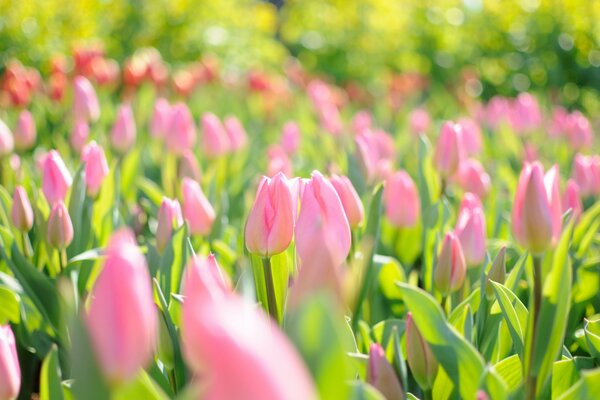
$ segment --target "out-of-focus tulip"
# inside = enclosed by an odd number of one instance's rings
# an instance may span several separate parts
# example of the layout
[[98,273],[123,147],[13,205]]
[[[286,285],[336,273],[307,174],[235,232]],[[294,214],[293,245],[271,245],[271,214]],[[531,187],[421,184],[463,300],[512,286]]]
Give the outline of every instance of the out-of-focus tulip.
[[0,326],[0,399],[5,400],[9,400],[17,398],[20,390],[21,382],[21,373],[19,361],[16,349],[16,343],[14,335],[10,325],[6,325]]
[[287,176],[292,176],[292,164],[285,150],[281,146],[277,145],[271,145],[267,150],[268,164],[267,171],[267,175],[272,177],[280,172]]
[[199,181],[201,176],[199,164],[194,154],[191,150],[185,150],[181,155],[179,160],[178,169],[178,176],[181,180],[185,177],[191,178],[196,181]]
[[42,190],[49,204],[51,205],[58,201],[61,201],[65,199],[66,194],[70,187],[72,182],[72,177],[60,155],[56,150],[51,150],[45,157],[43,163],[43,167]]
[[588,147],[592,144],[593,134],[591,125],[588,119],[579,111],[575,111],[567,117],[565,128],[569,142],[574,149],[578,150],[585,147]]
[[457,178],[459,184],[464,191],[475,193],[478,197],[482,198],[486,196],[489,190],[491,183],[490,177],[486,172],[480,162],[474,159],[467,159],[461,163],[458,171]]
[[466,155],[474,155],[480,152],[482,145],[482,140],[480,127],[478,126],[477,122],[470,118],[460,118],[457,123],[462,127],[462,135],[464,148]]
[[460,289],[464,282],[466,274],[466,264],[464,254],[459,240],[453,232],[449,232],[445,235],[438,258],[434,274],[434,282],[435,286],[442,295],[446,296]]
[[405,396],[401,385],[393,368],[385,356],[385,352],[379,343],[373,343],[370,348],[369,355],[369,360],[366,380],[378,390],[387,399],[403,399]]
[[525,164],[521,172],[513,206],[512,217],[512,230],[519,244],[535,254],[541,253],[557,242],[562,228],[562,211],[558,180],[558,167],[554,166],[544,175],[543,167],[538,161],[530,164]]
[[89,137],[89,126],[86,120],[76,120],[70,135],[70,143],[73,149],[78,153],[80,153],[85,145]]
[[506,265],[505,267],[506,259],[506,248],[504,245],[499,251],[490,268],[487,274],[486,287],[486,296],[490,301],[494,296],[493,288],[490,280],[498,283],[504,284],[506,277]]
[[372,122],[373,118],[370,112],[366,110],[362,110],[357,113],[354,116],[351,123],[351,128],[354,134],[359,134],[365,131],[370,130],[372,126]]
[[390,175],[386,180],[383,197],[386,216],[391,223],[397,227],[411,227],[416,224],[420,215],[420,201],[418,191],[413,181],[406,171],[400,170]]
[[191,112],[185,103],[179,102],[171,107],[165,132],[165,139],[168,150],[175,154],[181,154],[192,149],[196,142],[196,130]]
[[548,132],[551,137],[558,137],[566,134],[567,126],[567,122],[569,115],[568,111],[564,107],[557,106],[553,110],[551,122],[548,128]]
[[77,119],[81,119],[94,122],[100,117],[100,108],[96,93],[92,85],[88,79],[82,76],[77,76],[74,80],[73,116]]
[[541,125],[542,119],[541,111],[537,99],[532,95],[528,93],[520,93],[517,97],[511,104],[508,111],[509,122],[516,133],[520,134],[524,134],[537,128]]
[[87,192],[90,197],[95,197],[99,192],[104,180],[109,173],[109,168],[103,148],[94,141],[93,141],[84,147],[81,156],[81,160],[85,165],[85,180],[87,188]]
[[282,129],[282,135],[280,141],[281,146],[289,156],[295,154],[298,148],[301,136],[299,127],[294,121],[286,122]]
[[14,147],[14,140],[13,135],[8,126],[0,119],[0,157],[4,157],[12,152]]
[[362,202],[350,180],[350,179],[344,176],[333,175],[330,180],[341,201],[349,223],[352,228],[357,226],[364,220],[364,208]]
[[59,201],[53,204],[49,217],[47,227],[47,239],[49,244],[53,247],[59,249],[64,249],[72,242],[74,233],[71,219],[67,209],[61,199]]
[[22,232],[26,232],[30,230],[33,224],[34,214],[27,194],[25,190],[22,186],[17,186],[14,191],[12,208],[11,211],[12,221],[15,227]]
[[[168,127],[171,117],[171,106],[167,100],[163,98],[159,98],[155,101],[154,105],[152,117],[150,123],[150,132],[153,137],[162,138],[166,136],[168,132]],[[193,120],[192,123],[193,126]]]
[[420,135],[426,133],[431,123],[430,117],[428,113],[425,109],[421,108],[417,108],[410,113],[409,118],[409,124],[411,132],[416,135]]
[[539,156],[537,147],[531,143],[526,143],[524,146],[523,150],[524,154],[524,161],[529,162],[533,162],[539,160]]
[[285,251],[292,240],[294,229],[294,208],[298,205],[293,199],[289,184],[284,175],[280,172],[271,179],[263,177],[259,185],[256,197],[248,218],[245,229],[245,244],[250,253],[268,257]]
[[507,120],[510,107],[510,104],[507,98],[500,96],[494,96],[489,101],[486,106],[486,122],[489,127],[493,129],[496,129],[503,123]]
[[223,124],[229,140],[231,150],[234,151],[238,150],[246,146],[248,139],[247,134],[244,128],[238,119],[234,116],[228,116],[224,119]]
[[578,184],[581,196],[600,195],[600,156],[585,156],[581,154],[577,154],[574,159],[572,170],[572,179]]
[[335,136],[341,134],[344,128],[340,113],[337,107],[333,104],[329,103],[324,103],[318,110],[321,126],[324,130]]
[[407,362],[416,381],[422,389],[427,390],[431,388],[437,375],[439,365],[431,350],[429,345],[422,336],[413,320],[411,312],[407,313],[406,330],[406,338]]
[[125,154],[134,146],[136,138],[136,126],[132,109],[130,103],[124,103],[119,106],[115,123],[113,126],[111,133],[111,145],[118,153]]
[[464,149],[462,127],[459,125],[452,122],[445,122],[442,127],[436,146],[434,156],[434,162],[437,170],[443,178],[447,178],[454,174],[458,169],[464,157]]
[[211,230],[216,217],[215,211],[204,194],[199,184],[195,181],[189,178],[183,178],[182,184],[183,200],[182,208],[184,217],[189,226],[191,234],[200,235],[207,235]]
[[203,135],[202,138],[202,149],[208,157],[217,157],[227,153],[230,149],[230,144],[229,139],[221,122],[215,114],[208,112],[202,116],[201,121]]
[[376,131],[374,132],[364,132],[356,136],[355,140],[357,151],[357,158],[364,172],[368,182],[373,182],[379,179],[385,179],[391,171],[391,163],[395,152],[393,139],[386,133],[382,131]]
[[94,351],[104,376],[112,383],[124,382],[134,378],[140,369],[150,362],[156,342],[158,324],[150,277],[144,256],[137,246],[133,233],[125,228],[113,234],[106,249],[106,255],[102,269],[96,281],[92,292],[89,310],[86,321]]
[[182,225],[183,223],[183,219],[180,204],[176,199],[170,199],[164,196],[158,212],[158,222],[156,230],[156,242],[159,253],[162,253],[170,240],[174,229]]
[[563,204],[563,211],[565,212],[570,209],[572,210],[574,220],[578,220],[581,215],[583,211],[583,206],[579,191],[579,187],[575,181],[570,178],[567,183],[563,197],[562,206]]
[[191,369],[203,379],[203,397],[214,399],[235,399],[242,398],[265,399],[315,399],[317,394],[308,372],[299,355],[287,338],[271,320],[253,305],[247,303],[227,287],[219,277],[220,270],[210,266],[210,261],[200,257],[194,257],[187,267],[184,284],[184,292],[185,300],[182,313],[182,344],[184,357]]
[[14,131],[14,143],[15,147],[19,150],[27,150],[35,144],[36,138],[36,129],[35,122],[31,113],[27,110],[23,110],[20,114],[18,120],[17,125]]
[[469,193],[465,193],[460,209],[455,229],[455,233],[461,244],[467,266],[472,267],[479,265],[484,261],[486,249],[486,232],[485,217],[482,205],[479,199],[475,194]]

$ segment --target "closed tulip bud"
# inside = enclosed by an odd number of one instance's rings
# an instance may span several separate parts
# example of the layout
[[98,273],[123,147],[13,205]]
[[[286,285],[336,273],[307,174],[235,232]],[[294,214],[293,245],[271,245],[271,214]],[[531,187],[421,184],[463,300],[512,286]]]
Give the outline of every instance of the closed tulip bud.
[[434,283],[436,288],[444,297],[460,289],[464,282],[466,274],[466,262],[460,242],[457,237],[453,232],[448,232],[444,238],[440,252],[438,255],[437,262],[434,274]]
[[25,190],[22,186],[17,186],[14,191],[12,208],[11,211],[12,221],[15,227],[22,232],[26,232],[30,230],[33,224],[34,214],[27,194]]
[[60,155],[56,150],[51,150],[44,158],[43,167],[42,190],[47,201],[51,205],[59,201],[63,201],[72,183],[72,177]]
[[372,126],[372,122],[373,118],[370,112],[366,110],[362,110],[357,113],[354,116],[351,123],[351,129],[355,134],[359,134],[365,131],[370,130]]
[[579,187],[581,195],[585,197],[587,196],[600,194],[600,157],[596,156],[585,156],[581,154],[577,154],[574,159],[572,170],[572,177]]
[[156,242],[159,253],[162,253],[167,245],[172,235],[173,229],[183,225],[183,219],[179,202],[175,199],[171,199],[164,197],[163,198],[158,214],[158,222],[156,230]]
[[191,178],[192,180],[199,181],[201,176],[200,167],[195,155],[191,150],[186,150],[181,155],[179,159],[178,168],[178,176],[181,180],[185,177]]
[[393,368],[387,359],[383,349],[378,343],[373,343],[370,348],[369,355],[369,360],[367,372],[367,382],[374,386],[386,399],[404,399],[405,395],[397,376]]
[[454,174],[457,171],[464,156],[464,149],[462,127],[459,125],[452,122],[445,122],[441,129],[436,146],[434,156],[434,162],[438,172],[442,177],[447,178]]
[[230,149],[229,139],[221,122],[215,114],[208,112],[201,117],[201,122],[203,133],[202,140],[202,149],[208,157],[217,157],[226,154]]
[[538,161],[530,164],[525,164],[520,175],[512,212],[512,226],[513,232],[519,244],[534,254],[540,254],[557,242],[562,226],[562,211],[558,181],[558,167],[554,166],[544,175],[543,167]]
[[593,137],[593,131],[589,121],[580,111],[575,111],[567,117],[565,127],[569,142],[574,149],[580,149],[585,147],[589,147],[592,143]]
[[431,123],[430,117],[426,110],[422,108],[418,108],[411,112],[409,117],[409,121],[410,129],[413,134],[420,135],[426,133]]
[[570,209],[572,211],[574,220],[578,220],[581,215],[583,211],[583,206],[581,198],[579,192],[579,188],[577,184],[571,179],[569,179],[566,186],[562,201],[563,207],[563,213]]
[[276,144],[270,146],[267,150],[268,163],[267,172],[268,176],[272,177],[279,173],[282,173],[287,176],[292,176],[292,164],[290,159],[288,155],[281,146]]
[[464,148],[466,155],[475,155],[481,151],[482,143],[481,130],[477,123],[473,119],[469,118],[461,118],[458,122],[462,129],[462,135]]
[[345,176],[333,175],[330,180],[340,199],[349,222],[351,229],[357,226],[364,220],[364,208],[362,202],[350,180]]
[[300,140],[301,135],[299,126],[293,121],[289,121],[284,125],[282,129],[282,133],[280,141],[281,146],[289,156],[295,154],[298,148]]
[[472,267],[479,265],[484,261],[486,249],[486,232],[485,217],[481,203],[478,197],[471,193],[466,193],[462,202],[455,229],[455,233],[461,244],[467,266]]
[[486,296],[490,301],[494,296],[493,288],[490,280],[498,283],[504,284],[506,277],[506,247],[503,246],[499,251],[490,268],[487,274],[486,287]]
[[92,85],[88,79],[82,76],[77,76],[74,80],[73,114],[75,118],[93,122],[99,119],[100,113],[100,108],[96,93]]
[[292,239],[294,231],[294,215],[293,208],[297,203],[293,201],[292,195],[288,181],[282,173],[278,173],[271,179],[263,177],[259,185],[256,197],[245,227],[245,243],[249,252],[265,257],[269,257],[282,252],[286,250]]
[[20,391],[21,381],[21,373],[19,361],[16,349],[16,343],[14,335],[10,325],[6,325],[0,326],[0,399],[7,400],[16,399]]
[[96,197],[99,192],[104,180],[109,173],[109,168],[103,148],[93,141],[86,145],[82,151],[81,160],[85,165],[85,181],[87,188],[87,192],[90,197]]
[[13,152],[14,146],[14,141],[12,133],[6,124],[0,119],[0,158],[8,155]]
[[186,104],[180,102],[174,105],[171,109],[165,136],[167,147],[169,151],[175,154],[181,154],[193,148],[196,142],[196,129],[194,123],[193,118]]
[[30,148],[35,144],[36,138],[36,129],[35,122],[31,113],[27,110],[23,110],[20,114],[18,120],[17,125],[14,132],[14,141],[15,147],[19,150],[26,150]]
[[480,162],[474,159],[467,159],[461,163],[458,173],[457,178],[459,184],[464,191],[473,193],[482,198],[486,196],[489,190],[491,183],[490,177],[486,172]]
[[116,120],[111,132],[111,145],[118,153],[125,154],[134,146],[136,138],[136,126],[132,109],[130,104],[126,103],[119,106]]
[[[169,132],[168,127],[170,121],[171,115],[171,106],[167,100],[163,98],[158,98],[154,104],[152,117],[150,123],[150,132],[154,138],[162,138],[166,137],[168,132]],[[192,123],[193,126],[193,120]]]
[[158,324],[150,277],[144,256],[137,246],[133,233],[126,229],[115,232],[108,243],[102,269],[95,283],[86,320],[92,345],[101,370],[110,383],[125,382],[135,377],[139,370],[147,365],[151,360],[156,343]]
[[80,153],[87,142],[89,137],[89,128],[88,123],[84,120],[77,120],[74,124],[73,129],[70,135],[70,142],[71,146],[75,152]]
[[199,184],[195,181],[189,178],[184,178],[182,182],[183,200],[182,208],[183,210],[183,215],[189,226],[191,234],[198,235],[207,235],[211,230],[216,217],[215,211],[204,194]]
[[53,247],[61,250],[67,247],[73,241],[73,227],[71,219],[65,204],[60,200],[53,205],[48,221],[47,228],[47,242]]
[[247,134],[244,128],[238,119],[234,116],[229,116],[224,119],[223,124],[226,132],[229,139],[230,145],[230,149],[234,151],[238,150],[246,146],[248,139]]
[[536,98],[532,95],[528,93],[520,93],[514,101],[510,105],[508,109],[508,116],[511,126],[516,133],[521,134],[527,133],[539,127],[542,121],[541,111]]
[[420,201],[417,189],[412,179],[406,172],[401,170],[391,174],[386,180],[383,196],[386,216],[391,223],[397,227],[411,227],[417,224],[420,213]]
[[416,381],[423,390],[427,390],[431,388],[436,377],[439,365],[430,348],[429,344],[424,339],[415,324],[410,311],[407,316],[406,327],[406,338],[407,362]]

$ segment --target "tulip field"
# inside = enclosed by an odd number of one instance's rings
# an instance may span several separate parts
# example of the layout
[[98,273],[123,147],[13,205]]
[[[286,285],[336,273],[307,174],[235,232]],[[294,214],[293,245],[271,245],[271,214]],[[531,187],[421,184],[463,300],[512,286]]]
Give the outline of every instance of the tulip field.
[[[536,81],[536,73],[516,75],[511,91],[467,67],[456,75],[432,69],[416,72],[365,51],[365,62],[382,63],[370,73],[353,68],[354,41],[344,62],[331,47],[317,48],[318,40],[328,40],[327,28],[312,27],[301,51],[293,40],[296,25],[288,21],[275,36],[290,52],[283,59],[261,52],[253,63],[234,64],[240,48],[231,53],[206,51],[189,62],[180,62],[177,47],[143,46],[127,52],[134,42],[86,41],[51,56],[36,48],[20,54],[18,37],[0,17],[0,38],[14,38],[14,48],[0,44],[0,400],[315,399],[600,399],[600,95],[600,80],[562,85],[559,72],[548,73],[548,88]],[[295,23],[309,14],[294,0],[279,13]],[[600,66],[590,50],[589,77]],[[279,12],[274,7],[255,13],[264,19]],[[459,21],[450,10],[449,24]],[[224,34],[214,30],[208,40]]]

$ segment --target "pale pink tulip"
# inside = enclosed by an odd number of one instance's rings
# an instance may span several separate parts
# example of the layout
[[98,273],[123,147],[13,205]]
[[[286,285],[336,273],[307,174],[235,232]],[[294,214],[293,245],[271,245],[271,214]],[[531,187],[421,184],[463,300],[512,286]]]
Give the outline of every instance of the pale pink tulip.
[[324,130],[328,132],[334,136],[337,136],[341,134],[344,128],[340,113],[336,105],[332,103],[324,103],[318,110],[321,126]]
[[70,142],[71,146],[75,152],[80,153],[87,142],[89,137],[89,126],[86,120],[80,119],[82,120],[76,120],[70,135]]
[[420,201],[418,191],[413,181],[406,171],[400,170],[390,175],[386,180],[383,195],[383,200],[386,216],[391,223],[397,227],[411,227],[417,224],[420,214]]
[[10,325],[7,324],[0,326],[0,399],[7,400],[16,399],[19,393],[21,385],[21,371],[16,347],[16,343],[14,335]]
[[8,155],[13,152],[14,146],[14,140],[13,135],[8,126],[0,119],[0,158]]
[[215,211],[203,192],[198,182],[188,178],[183,178],[182,184],[183,200],[182,207],[183,215],[189,226],[191,234],[203,236],[209,234],[211,230],[216,217]]
[[566,186],[562,201],[563,209],[563,213],[570,209],[572,211],[574,220],[578,220],[581,215],[583,211],[583,206],[579,191],[579,187],[575,181],[571,179],[569,179]]
[[37,133],[34,119],[31,113],[27,110],[24,110],[20,113],[17,124],[14,131],[14,143],[15,147],[19,150],[26,150],[30,148],[35,144]]
[[100,190],[104,180],[109,173],[109,168],[103,148],[94,141],[92,141],[82,149],[81,160],[85,165],[85,180],[87,188],[87,192],[90,197],[96,197]]
[[282,173],[287,176],[292,176],[292,164],[286,151],[280,146],[275,144],[270,146],[267,150],[268,163],[267,170],[267,175],[271,177],[275,176],[278,173]]
[[174,229],[180,227],[183,223],[183,219],[180,204],[176,199],[170,199],[164,196],[158,212],[156,234],[156,242],[158,251],[162,253],[170,240]]
[[214,113],[207,112],[201,117],[202,133],[203,133],[202,140],[202,144],[201,148],[208,157],[217,157],[226,154],[230,149],[231,145],[226,132],[219,118]]
[[463,134],[461,126],[452,122],[445,122],[442,127],[435,149],[434,156],[434,163],[438,171],[443,178],[447,178],[454,174],[458,169],[464,157],[464,153]]
[[510,103],[508,99],[504,97],[500,96],[494,96],[489,101],[486,106],[486,121],[489,128],[496,129],[503,123],[507,122],[510,107]]
[[464,191],[474,193],[481,198],[485,197],[489,191],[491,185],[491,181],[489,176],[479,161],[472,159],[468,159],[463,162],[459,168],[457,176],[458,183]]
[[34,215],[27,193],[23,186],[17,186],[14,191],[12,208],[11,211],[12,222],[17,229],[23,232],[29,231],[33,225]]
[[456,235],[452,232],[448,232],[445,236],[437,260],[434,273],[434,283],[436,288],[443,296],[447,296],[461,288],[465,279],[467,267],[462,247],[460,242]]
[[367,381],[376,388],[377,388],[380,393],[384,395],[385,399],[401,399],[405,398],[400,382],[392,366],[387,359],[383,348],[377,342],[370,345],[369,360],[367,371]]
[[464,149],[467,156],[478,154],[481,150],[482,144],[482,139],[480,127],[478,126],[477,122],[470,118],[460,118],[457,123],[461,126],[462,130],[462,134]]
[[171,118],[171,106],[167,99],[159,98],[155,101],[154,105],[152,117],[150,123],[150,132],[153,137],[160,138],[164,138],[169,133],[168,128],[169,123]]
[[119,154],[125,154],[133,148],[136,138],[136,126],[132,109],[130,103],[124,103],[119,106],[116,120],[111,132],[111,145]]
[[542,122],[542,117],[540,108],[536,98],[532,95],[524,92],[519,94],[516,99],[513,100],[510,106],[508,115],[511,126],[515,132],[522,135],[538,128]]
[[73,225],[68,211],[64,203],[60,200],[53,204],[48,220],[47,227],[47,239],[49,244],[53,247],[59,249],[63,249],[69,246],[73,239]]
[[238,119],[234,116],[227,116],[223,122],[224,127],[230,142],[230,150],[235,151],[241,149],[247,145],[248,139],[247,134],[244,128]]
[[409,123],[410,129],[413,134],[418,135],[425,134],[429,128],[431,121],[430,117],[427,111],[423,108],[417,108],[410,113],[409,118]]
[[460,209],[455,229],[455,233],[461,244],[467,266],[470,267],[481,265],[485,258],[486,248],[486,228],[484,211],[479,199],[474,193],[465,193]]
[[352,120],[351,125],[352,132],[355,134],[359,134],[372,128],[372,124],[373,120],[372,116],[370,112],[366,110],[361,110],[355,114]]
[[600,156],[586,156],[578,153],[574,158],[572,170],[572,178],[577,184],[579,186],[580,194],[585,197],[592,195],[596,195],[600,194]]
[[100,107],[95,90],[87,78],[78,75],[74,80],[73,114],[76,120],[84,120],[92,122],[97,121],[100,115]]
[[568,140],[572,147],[576,150],[591,146],[593,138],[593,134],[591,125],[588,119],[579,111],[575,111],[567,117],[565,128]]
[[51,150],[44,158],[43,167],[42,190],[46,198],[47,202],[51,205],[58,201],[64,200],[67,192],[72,184],[72,177],[60,155],[56,150]]
[[166,144],[169,151],[179,155],[191,150],[194,146],[196,142],[196,130],[193,118],[189,109],[185,103],[179,102],[170,108],[170,113],[166,122],[165,135],[164,135]]
[[341,201],[350,225],[353,228],[359,225],[364,220],[364,208],[361,200],[352,183],[348,177],[344,176],[333,175],[330,180]]
[[200,167],[195,155],[191,150],[185,150],[181,155],[179,159],[178,170],[178,176],[181,180],[185,177],[191,178],[196,181],[199,181],[201,176]]
[[284,125],[282,129],[282,133],[280,141],[281,146],[289,156],[295,154],[298,148],[300,140],[301,135],[299,126],[293,121],[289,121]]

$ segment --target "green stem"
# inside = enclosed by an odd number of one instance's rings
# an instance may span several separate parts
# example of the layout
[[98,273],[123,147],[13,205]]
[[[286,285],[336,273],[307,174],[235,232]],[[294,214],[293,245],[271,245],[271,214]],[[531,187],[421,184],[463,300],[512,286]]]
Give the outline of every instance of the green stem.
[[426,389],[423,391],[424,399],[425,400],[432,400],[432,389]]
[[534,306],[533,309],[533,318],[532,341],[530,350],[526,386],[526,399],[535,399],[537,386],[537,376],[533,376],[531,369],[534,362],[535,352],[535,343],[537,335],[539,315],[540,314],[542,295],[542,256],[537,255],[533,255],[534,276],[533,293]]
[[264,257],[263,262],[265,281],[265,285],[267,294],[267,298],[268,306],[267,304],[268,311],[271,317],[279,324],[279,318],[275,291],[273,279],[272,269],[270,257]]
[[177,383],[176,376],[174,368],[168,370],[168,376],[170,383],[172,389],[174,394],[177,394]]
[[66,268],[67,264],[67,256],[66,249],[65,248],[57,250],[59,254],[59,257],[60,271],[62,271]]
[[22,232],[21,236],[22,242],[22,247],[24,256],[28,259],[31,258],[31,255],[29,251],[28,240],[27,232]]

